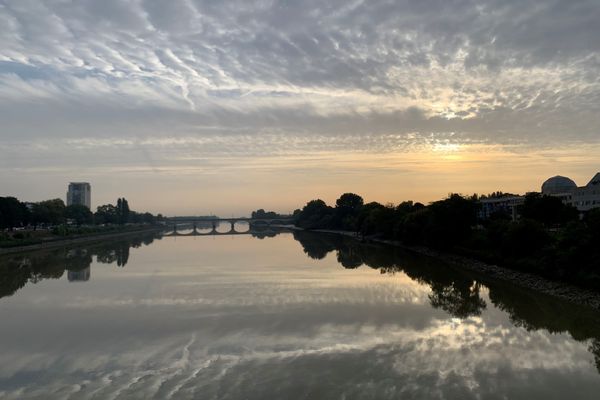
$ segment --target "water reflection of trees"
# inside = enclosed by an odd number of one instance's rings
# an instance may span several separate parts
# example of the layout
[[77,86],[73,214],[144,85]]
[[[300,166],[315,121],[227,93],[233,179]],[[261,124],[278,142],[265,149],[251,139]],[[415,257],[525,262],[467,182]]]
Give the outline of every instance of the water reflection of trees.
[[532,331],[544,329],[552,333],[568,332],[575,341],[590,341],[589,351],[594,355],[596,366],[600,373],[600,316],[597,311],[572,304],[554,297],[529,291],[504,282],[491,280],[468,271],[450,266],[437,259],[420,255],[394,247],[362,243],[354,239],[337,235],[324,235],[304,231],[294,232],[294,238],[299,241],[308,256],[315,259],[322,259],[330,253],[335,251],[339,263],[346,268],[354,268],[365,265],[387,274],[402,272],[417,282],[428,285],[431,289],[429,299],[432,307],[443,310],[454,317],[463,318],[480,315],[486,307],[486,303],[479,293],[484,285],[488,288],[490,301],[493,305],[507,313],[513,324]]
[[514,324],[522,327],[529,331],[544,329],[552,333],[568,332],[572,338],[578,341],[590,341],[589,351],[594,355],[595,365],[600,373],[600,317],[596,310],[577,306],[550,296],[534,293],[503,282],[484,282],[489,290],[489,296],[492,303],[497,307],[507,313]]
[[12,295],[29,283],[36,283],[46,279],[60,279],[66,271],[69,281],[90,280],[90,266],[95,256],[98,263],[111,264],[115,263],[118,267],[123,267],[128,263],[130,249],[150,244],[160,236],[151,233],[146,235],[99,243],[83,247],[64,248],[13,255],[0,258],[0,298]]
[[390,248],[377,245],[361,243],[354,239],[337,235],[319,235],[304,231],[294,232],[294,238],[301,243],[305,253],[310,257],[316,259],[322,259],[329,253],[335,251],[339,263],[346,268],[356,268],[365,265],[389,274],[402,272],[418,282],[429,285],[432,291],[429,297],[432,306],[443,310],[456,317],[465,318],[469,316],[478,315],[485,309],[486,303],[480,296],[480,285],[472,279],[466,276],[458,274],[448,268],[440,268],[439,263],[404,252],[401,255],[398,249]]
[[263,226],[253,226],[250,232],[251,236],[258,239],[272,238],[277,236],[278,234],[282,232],[282,229],[274,228],[267,226],[261,227]]

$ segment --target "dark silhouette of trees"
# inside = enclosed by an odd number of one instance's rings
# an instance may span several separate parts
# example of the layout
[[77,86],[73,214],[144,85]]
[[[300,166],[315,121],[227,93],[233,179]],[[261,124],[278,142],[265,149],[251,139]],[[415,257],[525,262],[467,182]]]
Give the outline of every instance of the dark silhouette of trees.
[[12,228],[26,225],[30,219],[30,212],[24,203],[13,197],[0,197],[0,229]]
[[556,226],[565,224],[571,221],[575,221],[580,217],[577,209],[569,205],[565,205],[560,198],[552,196],[542,195],[538,193],[530,193],[525,196],[525,201],[521,210],[521,218],[530,219],[541,223],[547,226]]
[[477,208],[475,200],[465,198],[457,194],[452,194],[446,199],[432,203],[428,208],[430,217],[425,231],[426,244],[439,248],[449,248],[457,245],[461,243],[470,236],[472,229],[476,222],[476,212]]
[[[86,207],[82,205],[71,205],[67,207],[61,199],[54,199],[33,203],[24,203],[13,197],[0,197],[0,247],[12,247],[37,244],[42,243],[50,234],[60,236],[87,234],[116,229],[115,227],[101,228],[95,227],[91,225],[110,225],[131,223],[138,224],[155,224],[163,219],[162,215],[155,216],[148,212],[140,213],[130,210],[127,200],[120,197],[117,202],[118,207],[111,204],[99,206],[94,214]],[[45,228],[51,228],[50,232],[30,232],[36,230],[41,226]],[[78,227],[70,227],[70,225],[75,223]],[[16,233],[15,228],[19,228]]]
[[34,225],[44,224],[57,225],[65,222],[65,209],[66,207],[62,199],[54,199],[38,202],[40,203],[34,203],[32,209],[32,221]]
[[117,207],[116,205],[117,213],[117,219],[119,224],[124,224],[128,222],[129,222],[130,210],[128,202],[125,198],[119,198],[117,201]]
[[364,206],[360,212],[358,218],[358,230],[363,236],[368,235],[379,235],[385,237],[391,237],[392,235],[397,221],[395,208],[391,205],[385,206],[375,202],[371,202]]
[[88,224],[92,224],[94,220],[94,216],[90,210],[86,206],[77,204],[78,205],[70,205],[65,208],[65,217],[74,221],[78,225]]
[[289,216],[282,215],[277,213],[273,211],[266,211],[263,209],[259,209],[257,210],[252,212],[251,214],[251,218],[256,219],[274,219],[283,217],[287,217]]
[[142,213],[136,212],[130,209],[128,202],[125,198],[118,198],[117,205],[109,204],[98,206],[96,211],[94,214],[94,220],[96,224],[118,224],[122,225],[128,223],[138,223],[153,224],[163,219],[161,213],[156,216],[148,212]]
[[119,219],[117,207],[111,204],[102,205],[97,207],[97,210],[94,215],[95,221],[98,224],[115,224],[119,222]]
[[356,231],[357,229],[358,216],[363,206],[364,202],[362,197],[353,193],[343,193],[336,201],[334,226],[340,229],[347,230]]
[[297,218],[296,224],[300,227],[307,229],[329,229],[334,227],[334,209],[330,207],[321,199],[309,201],[303,208]]
[[515,259],[539,255],[544,248],[549,245],[551,238],[542,224],[534,220],[523,219],[513,224],[509,224],[501,244],[502,248],[502,255],[508,257]]
[[[409,245],[423,245],[431,248],[454,252],[511,268],[537,273],[551,279],[566,281],[598,290],[600,286],[600,219],[600,209],[590,210],[581,221],[576,209],[563,203],[559,198],[528,193],[521,211],[521,217],[514,222],[510,217],[501,215],[484,221],[477,221],[478,200],[476,195],[466,197],[453,193],[445,199],[425,205],[408,201],[395,206],[391,204],[385,205],[375,202],[364,204],[360,196],[346,192],[336,202],[336,208],[329,207],[323,200],[311,200],[296,216],[296,226],[311,230],[319,229],[348,230],[359,233],[363,238],[380,238],[396,240]],[[349,260],[352,265],[358,264]]]

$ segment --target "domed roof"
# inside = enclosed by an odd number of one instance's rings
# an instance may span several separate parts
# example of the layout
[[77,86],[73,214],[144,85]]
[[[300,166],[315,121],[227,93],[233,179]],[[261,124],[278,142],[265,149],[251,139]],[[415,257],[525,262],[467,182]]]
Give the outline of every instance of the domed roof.
[[567,193],[578,187],[575,182],[569,178],[561,176],[555,176],[545,181],[542,185],[542,194],[546,194],[550,195],[552,194]]

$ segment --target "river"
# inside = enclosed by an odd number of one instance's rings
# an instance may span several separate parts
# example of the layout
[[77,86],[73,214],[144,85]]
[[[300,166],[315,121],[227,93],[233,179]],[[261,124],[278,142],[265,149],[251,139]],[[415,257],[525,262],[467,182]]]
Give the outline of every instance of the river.
[[470,399],[597,399],[600,392],[600,313],[452,267],[439,260],[380,245],[364,244],[341,236],[297,232],[280,234],[188,237],[163,237],[151,234],[70,248],[0,257],[0,399]]

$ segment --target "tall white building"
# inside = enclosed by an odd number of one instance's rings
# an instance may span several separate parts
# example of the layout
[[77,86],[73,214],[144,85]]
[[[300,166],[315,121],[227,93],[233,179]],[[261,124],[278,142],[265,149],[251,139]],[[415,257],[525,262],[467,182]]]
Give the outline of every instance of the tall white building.
[[574,206],[581,212],[585,212],[600,207],[600,172],[594,176],[586,186],[578,187],[574,181],[566,177],[557,176],[550,178],[543,183],[542,188],[542,194],[560,197],[564,203]]
[[68,187],[67,198],[67,206],[78,204],[83,205],[90,209],[91,209],[91,185],[86,182],[71,182]]

